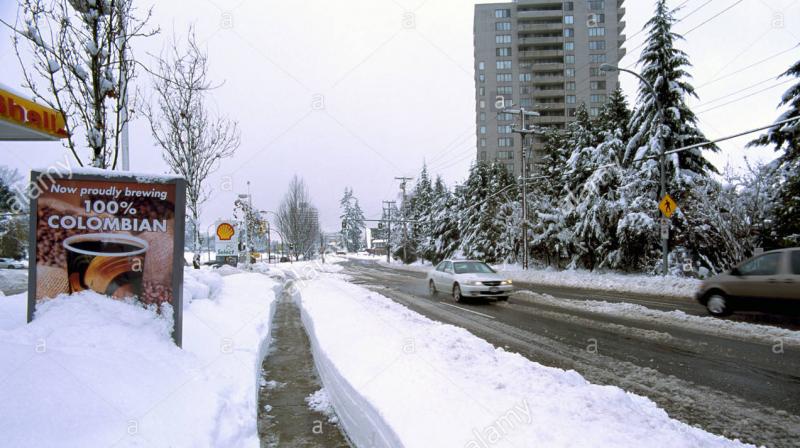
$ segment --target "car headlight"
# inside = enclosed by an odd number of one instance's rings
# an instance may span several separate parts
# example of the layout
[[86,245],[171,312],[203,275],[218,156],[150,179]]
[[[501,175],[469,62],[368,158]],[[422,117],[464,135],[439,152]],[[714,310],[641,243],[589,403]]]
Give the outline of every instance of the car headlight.
[[471,285],[476,286],[482,286],[483,284],[483,282],[479,281],[475,281],[471,282]]
[[510,279],[505,280],[501,281],[501,285],[510,285],[512,284],[512,280]]

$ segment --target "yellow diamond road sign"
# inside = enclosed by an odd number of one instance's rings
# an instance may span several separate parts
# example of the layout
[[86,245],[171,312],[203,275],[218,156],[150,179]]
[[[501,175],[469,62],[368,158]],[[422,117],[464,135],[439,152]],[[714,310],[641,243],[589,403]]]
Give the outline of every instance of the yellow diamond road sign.
[[670,218],[675,211],[677,207],[677,205],[673,198],[671,198],[667,193],[663,198],[659,204],[659,208],[663,215]]

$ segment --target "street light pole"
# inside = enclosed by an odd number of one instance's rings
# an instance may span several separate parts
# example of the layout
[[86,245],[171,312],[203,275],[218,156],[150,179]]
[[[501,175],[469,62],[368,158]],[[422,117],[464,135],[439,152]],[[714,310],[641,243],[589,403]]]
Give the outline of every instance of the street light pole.
[[[665,116],[663,107],[652,84],[638,73],[634,71],[609,64],[602,64],[599,69],[606,72],[621,71],[631,74],[636,77],[645,84],[653,95],[658,114],[658,126],[656,132],[657,140],[660,144],[659,164],[660,176],[660,194],[657,200],[659,200],[667,194],[666,187],[666,156],[667,150],[666,145],[666,141],[663,137],[663,128],[665,124]],[[662,235],[661,241],[663,261],[662,262],[663,267],[662,272],[664,276],[668,275],[668,235]]]
[[528,111],[524,108],[519,109],[504,109],[504,113],[516,114],[520,115],[521,128],[513,131],[521,135],[521,151],[520,155],[521,163],[522,204],[522,227],[523,249],[523,269],[528,269],[528,254],[527,213],[527,193],[526,170],[525,143],[525,136],[535,132],[526,128],[526,116],[539,116],[540,114],[535,111]]

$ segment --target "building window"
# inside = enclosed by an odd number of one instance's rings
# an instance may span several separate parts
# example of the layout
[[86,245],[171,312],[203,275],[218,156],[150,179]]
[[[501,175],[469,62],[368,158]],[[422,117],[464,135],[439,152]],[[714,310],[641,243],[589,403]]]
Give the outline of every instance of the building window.
[[605,10],[604,1],[595,1],[591,0],[587,3],[589,3],[589,9],[592,10]]
[[592,94],[590,97],[590,102],[593,103],[604,103],[606,99],[606,95],[604,94]]
[[484,122],[486,121],[486,113],[484,112],[480,112],[479,117],[479,121]]
[[572,28],[565,28],[563,32],[565,37],[574,37],[574,29]]
[[510,9],[496,9],[495,12],[495,18],[508,18],[511,16],[510,11]]
[[591,55],[590,56],[590,62],[593,63],[604,63],[608,60],[605,54],[593,54]]
[[[479,142],[480,147],[485,148],[487,143],[485,138],[481,138],[480,137]],[[485,159],[485,151],[482,151],[482,153],[484,156]]]
[[481,73],[480,73],[478,77],[479,83],[484,83],[485,81],[485,74]]
[[574,91],[576,88],[576,83],[573,81],[568,81],[570,82],[566,82],[566,90]]
[[574,16],[572,15],[565,15],[564,18],[564,24],[574,24]]
[[512,163],[510,163],[505,165],[507,172],[511,173],[512,175],[514,172],[514,164]]
[[481,86],[480,88],[479,86],[479,96],[484,96],[485,94],[485,87]]
[[502,147],[506,148],[509,147],[513,147],[513,138],[511,137],[501,137],[503,138],[498,138],[498,147]]
[[509,113],[504,113],[502,112],[497,114],[497,120],[500,121],[511,121],[514,119],[513,115]]
[[497,129],[498,134],[511,134],[512,132],[512,126],[508,125],[499,125],[498,124]]
[[588,15],[587,24],[590,26],[597,26],[597,24],[604,24],[605,22],[605,14],[604,14],[593,13]]
[[532,91],[532,88],[529,86],[524,86],[520,87],[520,94],[523,95],[530,95]]
[[566,103],[569,104],[575,104],[576,102],[576,96],[574,95],[567,95],[566,98]]
[[575,62],[575,56],[573,55],[566,55],[564,58],[565,63],[568,64],[574,64]]
[[520,73],[519,76],[519,81],[522,82],[531,82],[532,80],[532,74],[530,73]]
[[511,29],[511,23],[509,22],[498,22],[494,25],[496,25],[496,31],[510,31]]
[[588,36],[590,37],[605,36],[605,28],[603,27],[591,27],[589,28],[588,29]]
[[509,34],[504,34],[502,35],[496,35],[496,44],[510,44],[511,42],[511,35]]
[[591,81],[590,84],[590,88],[593,90],[605,90],[606,88],[606,81]]
[[567,109],[567,116],[570,117],[575,117],[576,115],[576,109],[574,108],[571,108]]
[[574,51],[574,42],[565,42],[564,45],[564,50],[567,51]]
[[506,95],[510,96],[513,95],[513,88],[510,86],[501,86],[497,88],[497,94],[500,95]]
[[507,151],[498,151],[497,154],[497,159],[500,160],[513,160],[514,158],[514,152],[513,150],[509,150]]
[[606,41],[602,40],[598,40],[594,41],[589,41],[589,49],[592,50],[605,50],[606,48]]
[[513,80],[513,75],[510,73],[500,73],[496,75],[496,79],[498,83],[505,82],[512,82]]
[[511,47],[502,47],[496,49],[496,56],[501,57],[509,57],[512,55],[512,51]]
[[605,72],[600,71],[598,67],[590,67],[590,76],[605,76]]
[[479,134],[484,135],[486,134],[486,126],[480,126],[479,129]]
[[485,100],[480,100],[479,103],[479,107],[480,109],[484,109],[486,105],[486,104]]
[[575,77],[575,68],[566,68],[565,71],[565,76],[568,77]]
[[523,107],[529,107],[527,108],[533,107],[532,99],[530,98],[523,98],[521,99],[520,100],[520,106]]
[[484,70],[485,68],[485,63],[484,61],[480,61],[478,65],[478,69],[480,70]]
[[564,3],[564,10],[567,11],[573,11],[574,9],[574,2],[570,1]]
[[590,116],[595,117],[597,117],[599,114],[600,113],[600,109],[596,107],[592,107],[589,112]]
[[496,61],[496,69],[499,70],[511,70],[512,68],[512,61],[510,60],[500,60]]

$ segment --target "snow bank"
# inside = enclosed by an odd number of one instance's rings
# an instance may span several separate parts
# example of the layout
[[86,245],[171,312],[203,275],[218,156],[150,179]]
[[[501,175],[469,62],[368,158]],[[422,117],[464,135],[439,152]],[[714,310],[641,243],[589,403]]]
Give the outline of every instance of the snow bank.
[[743,445],[674,420],[647,398],[628,393],[616,387],[592,385],[575,372],[546,367],[495,347],[460,328],[432,321],[382,296],[355,285],[327,276],[306,282],[299,303],[326,392],[348,436],[359,446],[393,447],[586,446],[726,447]]
[[28,277],[28,268],[24,269],[0,269],[0,294],[4,291],[18,291],[27,289]]
[[800,332],[773,326],[727,320],[711,317],[689,315],[681,311],[659,311],[644,306],[623,302],[611,302],[603,301],[558,299],[548,295],[534,293],[530,291],[520,291],[524,296],[536,302],[558,307],[583,311],[646,322],[654,325],[672,324],[701,333],[741,340],[750,341],[755,340],[770,345],[780,342],[787,345],[800,346]]
[[[0,295],[0,331],[5,330],[9,330],[26,324],[27,308],[27,293],[22,293],[9,296],[4,296]],[[0,375],[0,388],[2,383],[2,378]]]
[[[177,348],[170,339],[171,321],[151,311],[89,292],[52,299],[37,307],[36,320],[24,326],[24,295],[0,298],[0,326],[0,423],[0,445],[18,447],[161,446],[259,446],[256,424],[257,382],[263,350],[268,341],[275,282],[260,274],[241,274],[225,277],[214,301],[195,297],[184,313],[184,349]],[[204,283],[210,294],[217,279],[210,276],[189,276],[199,283],[211,279],[211,284]],[[13,319],[6,316],[7,311],[15,315]]]
[[514,265],[501,265],[497,267],[500,272],[509,276],[512,280],[543,285],[558,286],[615,292],[625,292],[677,297],[692,297],[700,285],[700,281],[695,279],[673,276],[658,276],[639,274],[606,273],[582,270],[567,270],[561,271],[553,269],[535,269],[523,270],[519,267]]
[[183,295],[184,307],[188,306],[195,299],[215,299],[218,295],[223,286],[222,275],[207,268],[200,269],[184,268],[184,274]]

